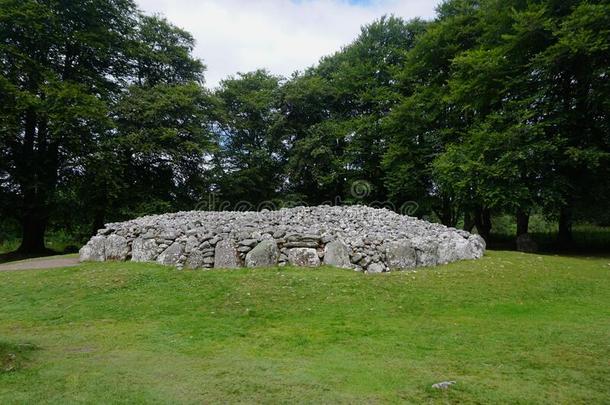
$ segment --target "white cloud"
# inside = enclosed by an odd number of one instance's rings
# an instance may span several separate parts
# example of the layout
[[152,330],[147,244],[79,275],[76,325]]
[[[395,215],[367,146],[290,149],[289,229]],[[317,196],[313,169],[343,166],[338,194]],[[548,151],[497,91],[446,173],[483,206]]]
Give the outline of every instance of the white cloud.
[[417,17],[430,18],[434,16],[434,9],[441,0],[387,0],[359,1],[368,5],[356,5],[344,0],[137,0],[140,8],[148,14],[159,13],[167,17],[170,22],[192,33],[197,42],[194,54],[207,64],[206,80],[208,87],[215,87],[220,80],[232,74],[265,68],[276,74],[287,76],[296,70],[301,70],[316,63],[320,57],[333,53],[356,38],[362,25],[369,23],[385,14],[394,14],[407,19]]

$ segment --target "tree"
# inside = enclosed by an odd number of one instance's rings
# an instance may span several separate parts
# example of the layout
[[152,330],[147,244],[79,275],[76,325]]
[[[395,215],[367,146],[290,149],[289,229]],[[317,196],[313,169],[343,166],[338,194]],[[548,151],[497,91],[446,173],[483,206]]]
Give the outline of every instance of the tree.
[[[0,0],[0,216],[19,219],[23,231],[22,252],[43,251],[45,229],[59,219],[67,226],[99,228],[107,220],[193,207],[205,192],[216,191],[230,203],[248,202],[239,209],[252,208],[263,201],[293,199],[316,204],[339,198],[366,203],[389,200],[398,208],[404,201],[418,201],[421,214],[435,217],[446,225],[456,226],[463,214],[465,227],[489,238],[494,214],[515,215],[518,235],[528,232],[529,213],[536,211],[558,220],[560,241],[569,244],[573,218],[590,219],[608,210],[610,192],[610,81],[610,4],[596,0],[448,0],[439,5],[436,19],[430,22],[384,17],[364,27],[355,41],[288,80],[260,70],[227,78],[214,93],[203,88],[205,66],[193,55],[194,37],[159,17],[141,15],[131,0],[104,0],[69,2]],[[366,181],[367,195],[352,199],[350,186],[358,180]]]
[[[203,80],[203,64],[190,56],[194,41],[189,34],[158,18],[141,16],[131,0],[100,0],[84,2],[52,2],[0,0],[0,92],[3,102],[0,108],[0,147],[2,158],[0,165],[0,195],[6,196],[7,203],[0,206],[2,213],[19,219],[22,225],[22,242],[19,250],[24,253],[45,251],[44,239],[45,231],[59,201],[75,206],[86,204],[87,211],[94,211],[96,226],[102,223],[111,200],[119,198],[120,192],[133,185],[123,181],[130,177],[122,170],[130,165],[125,160],[140,159],[152,150],[162,157],[172,156],[169,164],[148,161],[148,173],[159,184],[149,184],[146,193],[164,183],[166,196],[170,182],[174,191],[191,180],[201,159],[202,146],[207,145],[205,110],[200,108],[204,97],[199,85]],[[80,197],[66,199],[75,193]]]
[[141,15],[138,20],[130,53],[133,70],[126,79],[127,84],[111,104],[111,115],[114,127],[101,141],[97,150],[88,158],[81,194],[92,197],[86,199],[87,206],[93,211],[93,230],[100,229],[110,211],[115,219],[180,209],[192,209],[209,187],[206,165],[216,147],[211,130],[211,96],[201,87],[205,66],[191,55],[195,41],[189,33],[173,26],[164,19]]
[[539,103],[536,108],[547,124],[550,133],[561,147],[559,157],[556,162],[555,171],[563,183],[562,202],[559,206],[559,240],[562,245],[569,245],[572,239],[571,230],[576,205],[603,203],[608,201],[596,196],[596,190],[607,190],[599,179],[607,178],[609,172],[610,142],[609,114],[610,85],[607,79],[610,73],[610,5],[603,1],[598,3],[570,2],[572,7],[561,10],[562,14],[553,18],[551,26],[553,43],[534,58],[533,65],[537,72]]
[[453,0],[440,6],[438,20],[431,25],[410,53],[402,75],[404,101],[390,116],[386,123],[393,138],[385,158],[388,187],[392,195],[426,194],[432,199],[431,206],[444,223],[450,224],[456,205],[471,214],[479,232],[487,238],[491,228],[491,212],[509,212],[517,216],[517,234],[527,233],[529,212],[539,207],[549,214],[559,208],[560,238],[568,239],[571,213],[577,201],[592,199],[591,189],[607,189],[598,180],[607,170],[607,102],[607,77],[608,5],[574,1],[558,2],[550,0],[537,2],[488,0],[484,1]]
[[364,27],[356,40],[334,55],[322,59],[318,65],[295,77],[285,88],[283,103],[287,135],[290,142],[289,165],[290,185],[293,192],[312,202],[326,201],[335,197],[349,197],[350,184],[360,179],[371,185],[368,201],[384,201],[387,196],[383,180],[382,157],[387,147],[387,138],[381,122],[397,103],[399,97],[395,84],[395,73],[404,64],[406,52],[415,42],[418,35],[425,29],[426,23],[420,20],[405,21],[394,16],[382,18]]
[[420,34],[413,46],[406,55],[405,63],[396,74],[396,85],[401,95],[401,100],[384,121],[384,129],[389,139],[389,145],[383,159],[384,174],[383,178],[391,199],[398,203],[412,200],[419,203],[420,215],[433,213],[446,225],[455,226],[459,212],[463,210],[451,189],[441,187],[433,175],[433,163],[435,158],[444,152],[447,144],[460,142],[469,123],[469,117],[464,114],[457,105],[448,98],[452,61],[460,53],[473,47],[481,35],[479,18],[477,14],[478,2],[460,0],[446,2],[441,5],[437,19]]
[[219,88],[215,93],[217,104],[214,115],[215,119],[214,129],[218,135],[221,149],[216,156],[216,162],[219,173],[217,178],[219,190],[222,199],[231,203],[247,202],[253,205],[276,198],[283,184],[282,171],[283,146],[282,141],[282,134],[278,131],[277,124],[280,118],[279,105],[279,93],[281,78],[270,74],[263,69],[252,72],[239,74],[222,81]]
[[[474,218],[478,231],[488,239],[491,223],[481,215],[487,210],[514,213],[517,220],[517,235],[528,232],[529,212],[538,204],[547,203],[556,197],[556,182],[553,176],[550,163],[556,157],[557,147],[545,134],[544,125],[533,110],[537,96],[532,94],[531,57],[544,48],[549,36],[545,26],[544,8],[537,5],[530,5],[523,10],[515,9],[523,5],[518,0],[494,6],[492,1],[480,10],[480,26],[483,31],[479,46],[462,52],[453,59],[449,83],[449,99],[470,119],[461,142],[455,144],[436,162],[437,176],[445,188],[452,188],[463,205],[470,208],[475,214]],[[448,174],[452,169],[459,178]],[[512,7],[512,12],[508,12],[506,7]]]
[[311,204],[317,204],[327,201],[331,201],[342,192],[345,186],[345,168],[343,157],[346,144],[345,133],[349,132],[341,120],[336,118],[333,111],[337,96],[332,86],[325,79],[311,72],[301,76],[296,76],[283,86],[281,96],[281,125],[285,140],[287,157],[285,170],[289,181],[287,189],[289,197]]
[[3,192],[11,194],[14,202],[9,213],[17,216],[22,224],[23,234],[20,252],[44,251],[44,235],[54,203],[56,189],[79,163],[80,158],[108,128],[105,102],[119,85],[115,78],[122,76],[128,67],[122,56],[128,47],[128,39],[135,22],[135,4],[129,0],[103,0],[92,2],[41,2],[30,0],[1,0],[0,5],[0,91],[8,102],[0,106],[0,146],[3,151],[2,178],[6,179]]

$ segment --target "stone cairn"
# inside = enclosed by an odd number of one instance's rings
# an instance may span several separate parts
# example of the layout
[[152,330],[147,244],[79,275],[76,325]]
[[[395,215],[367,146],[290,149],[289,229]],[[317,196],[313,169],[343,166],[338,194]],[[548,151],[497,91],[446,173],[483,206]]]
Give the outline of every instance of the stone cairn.
[[386,209],[378,209],[362,206],[317,206],[286,208],[275,211],[246,212],[224,211],[213,212],[195,211],[141,217],[130,221],[106,224],[80,251],[80,261],[118,261],[151,262],[183,268],[194,269],[283,266],[287,264],[304,267],[315,267],[321,264],[371,273],[378,273],[447,263],[467,259],[477,259],[483,256],[486,242],[479,236],[460,230],[398,214]]

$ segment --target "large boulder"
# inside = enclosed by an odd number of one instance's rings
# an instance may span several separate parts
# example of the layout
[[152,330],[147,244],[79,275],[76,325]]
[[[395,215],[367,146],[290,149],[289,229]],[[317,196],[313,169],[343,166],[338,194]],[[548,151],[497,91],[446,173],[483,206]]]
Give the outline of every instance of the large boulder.
[[473,257],[473,253],[471,250],[471,245],[468,240],[458,236],[454,237],[448,237],[444,239],[439,243],[437,251],[438,255],[438,264],[445,264],[464,259],[469,259]]
[[391,242],[386,245],[386,258],[387,264],[390,270],[410,269],[417,266],[417,253],[415,249],[408,240],[400,240],[402,241]]
[[105,239],[104,244],[104,252],[106,260],[111,260],[122,261],[126,260],[129,250],[127,239],[122,236],[115,234],[111,234]]
[[349,255],[350,251],[347,245],[343,241],[339,240],[329,242],[325,247],[324,252],[324,257],[323,262],[327,265],[342,268],[350,268],[352,267]]
[[91,238],[87,244],[80,249],[79,254],[79,259],[81,262],[86,261],[96,261],[100,262],[105,260],[105,237],[99,235]]
[[240,257],[238,252],[233,242],[233,241],[225,239],[217,243],[215,247],[214,258],[214,268],[226,268],[228,269],[240,267],[241,263]]
[[316,267],[320,265],[320,260],[317,253],[316,249],[310,248],[304,248],[300,247],[298,248],[293,248],[288,250],[288,262],[292,265],[302,267]]
[[277,265],[280,255],[280,251],[275,240],[264,240],[259,243],[246,255],[245,261],[247,267],[272,267]]
[[180,259],[184,251],[183,245],[177,242],[174,242],[159,255],[157,259],[157,263],[164,265],[177,265],[180,261]]
[[382,273],[385,269],[385,267],[380,263],[372,263],[370,264],[369,264],[366,270],[367,273],[370,274]]
[[472,259],[478,259],[484,256],[486,245],[484,238],[477,234],[471,234],[468,238],[469,243],[471,246],[471,250],[473,253]]
[[411,238],[411,242],[416,251],[417,257],[417,266],[427,267],[428,266],[434,266],[439,263],[438,250],[439,245],[437,241],[433,240],[430,238],[424,238],[419,237],[415,238]]
[[140,237],[135,239],[132,243],[132,249],[131,260],[135,262],[151,262],[155,260],[157,256],[157,245],[154,239],[145,239]]

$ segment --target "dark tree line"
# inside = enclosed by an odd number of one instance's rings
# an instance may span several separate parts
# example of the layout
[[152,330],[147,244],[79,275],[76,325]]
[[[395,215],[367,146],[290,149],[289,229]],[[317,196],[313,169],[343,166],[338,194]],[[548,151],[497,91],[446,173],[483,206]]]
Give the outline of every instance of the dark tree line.
[[79,2],[48,0],[0,0],[0,215],[22,224],[22,252],[43,251],[45,231],[49,225],[67,227],[73,232],[90,232],[106,222],[151,213],[192,209],[210,193],[233,205],[244,200],[255,206],[263,201],[319,203],[340,197],[347,202],[353,197],[349,189],[355,181],[366,181],[371,190],[360,202],[387,201],[397,207],[407,200],[419,203],[418,215],[432,216],[447,225],[461,224],[488,237],[493,225],[493,216],[504,212],[515,216],[518,234],[527,233],[530,213],[538,211],[558,221],[560,240],[569,244],[573,220],[608,221],[610,204],[610,5],[604,1],[552,0],[448,0],[440,6],[434,22],[385,17],[363,28],[357,40],[303,72],[286,79],[261,70],[226,78],[214,92],[203,88],[205,66],[192,55],[193,37],[161,18],[142,15],[131,0],[95,0]]

